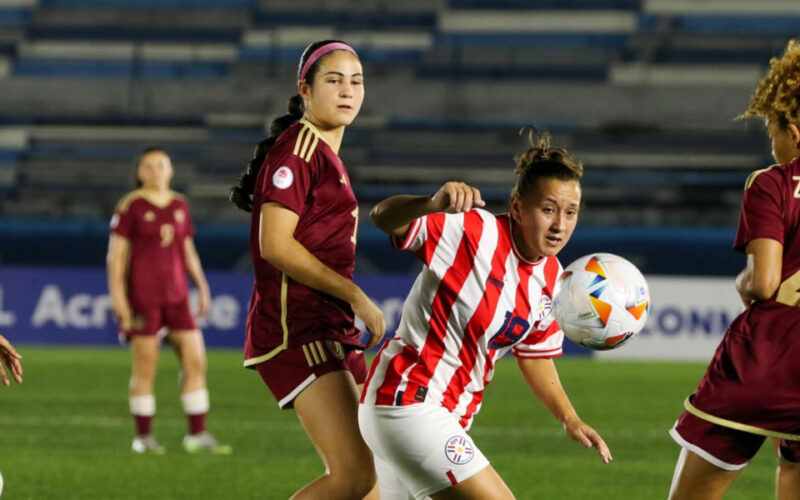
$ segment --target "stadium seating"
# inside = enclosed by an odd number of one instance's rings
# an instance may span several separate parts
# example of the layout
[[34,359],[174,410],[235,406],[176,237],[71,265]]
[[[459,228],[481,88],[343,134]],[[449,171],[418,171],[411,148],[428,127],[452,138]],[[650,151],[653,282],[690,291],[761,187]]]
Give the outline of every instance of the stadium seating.
[[584,225],[668,225],[733,226],[742,183],[748,172],[771,161],[761,130],[733,122],[767,61],[800,29],[800,9],[795,0],[770,0],[756,4],[742,0],[677,1],[665,0],[544,0],[334,1],[312,0],[4,0],[0,2],[0,119],[6,128],[0,131],[0,213],[4,217],[53,217],[105,221],[115,201],[130,185],[133,157],[140,148],[157,142],[171,151],[177,166],[176,185],[191,196],[199,222],[242,222],[226,201],[227,188],[235,179],[270,118],[282,113],[293,88],[296,60],[309,40],[332,37],[347,39],[358,48],[366,69],[368,96],[357,124],[348,131],[343,152],[364,205],[397,191],[429,193],[445,180],[459,177],[480,185],[494,208],[503,208],[513,172],[513,155],[527,144],[517,133],[525,125],[551,130],[559,143],[572,149],[587,165]]

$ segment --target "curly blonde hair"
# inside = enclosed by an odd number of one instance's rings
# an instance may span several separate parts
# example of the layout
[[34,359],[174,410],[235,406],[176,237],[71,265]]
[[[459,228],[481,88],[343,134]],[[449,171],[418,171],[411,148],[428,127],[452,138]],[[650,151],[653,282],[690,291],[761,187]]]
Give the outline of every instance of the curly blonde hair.
[[552,136],[547,132],[539,132],[532,128],[520,130],[520,135],[527,130],[530,147],[515,158],[515,171],[517,178],[511,196],[518,195],[524,197],[530,193],[539,178],[556,178],[562,180],[574,180],[579,182],[583,175],[583,164],[564,148],[552,147]]
[[761,117],[771,122],[775,121],[781,128],[785,128],[790,123],[800,124],[800,40],[794,38],[788,42],[783,56],[770,59],[769,71],[758,83],[747,108],[739,119],[755,117]]

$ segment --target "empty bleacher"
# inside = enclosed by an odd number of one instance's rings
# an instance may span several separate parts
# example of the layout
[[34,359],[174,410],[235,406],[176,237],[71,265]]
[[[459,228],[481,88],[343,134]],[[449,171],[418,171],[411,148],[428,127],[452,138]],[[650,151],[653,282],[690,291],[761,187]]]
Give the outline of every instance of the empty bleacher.
[[527,125],[550,130],[586,164],[584,224],[731,226],[735,221],[741,186],[749,171],[769,163],[769,150],[760,128],[735,122],[769,57],[778,53],[789,37],[800,34],[800,5],[794,0],[742,1],[601,0],[539,1],[506,0],[372,1],[338,0],[0,0],[0,26],[0,214],[4,217],[57,217],[104,221],[117,198],[130,186],[133,156],[144,146],[157,143],[171,151],[177,168],[176,186],[189,194],[200,222],[243,221],[226,201],[227,190],[262,134],[264,123],[282,112],[293,90],[296,59],[309,40],[337,37],[355,44],[365,65],[367,98],[360,118],[347,133],[343,152],[364,205],[396,192],[429,193],[445,180],[461,177],[482,187],[494,208],[503,208],[512,176],[514,154],[526,145],[517,132]]

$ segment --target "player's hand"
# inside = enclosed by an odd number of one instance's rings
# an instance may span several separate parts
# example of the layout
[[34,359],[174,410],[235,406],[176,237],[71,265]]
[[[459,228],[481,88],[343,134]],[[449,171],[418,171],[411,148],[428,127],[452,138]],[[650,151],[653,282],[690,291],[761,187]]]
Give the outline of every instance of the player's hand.
[[458,213],[467,212],[474,207],[484,207],[486,203],[482,200],[480,191],[476,188],[468,185],[462,182],[452,181],[444,184],[431,199],[431,202],[437,211],[443,211],[449,213]]
[[613,459],[610,450],[598,432],[578,418],[564,423],[564,427],[569,437],[588,448],[594,447],[597,451],[604,463],[609,464]]
[[360,288],[356,298],[351,304],[353,311],[364,323],[371,335],[371,339],[368,343],[367,347],[373,347],[383,338],[385,331],[385,319],[382,311]]
[[0,381],[6,386],[10,385],[10,381],[7,370],[10,370],[14,380],[18,383],[22,383],[23,370],[21,361],[22,357],[13,346],[4,336],[0,335]]
[[125,305],[113,305],[113,311],[119,325],[121,331],[126,332],[131,330],[133,325],[133,315],[129,306]]

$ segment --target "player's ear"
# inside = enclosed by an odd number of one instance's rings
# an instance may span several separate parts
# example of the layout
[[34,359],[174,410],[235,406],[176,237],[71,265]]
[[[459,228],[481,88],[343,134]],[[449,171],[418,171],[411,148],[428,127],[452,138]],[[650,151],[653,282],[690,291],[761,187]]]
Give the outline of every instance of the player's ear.
[[797,124],[793,123],[789,123],[788,128],[790,134],[795,145],[800,149],[800,128]]
[[311,90],[311,86],[304,80],[300,80],[297,84],[297,93],[305,100],[310,99]]
[[510,198],[509,208],[512,219],[519,224],[523,223],[522,222],[522,209],[521,202],[519,194],[515,193]]

